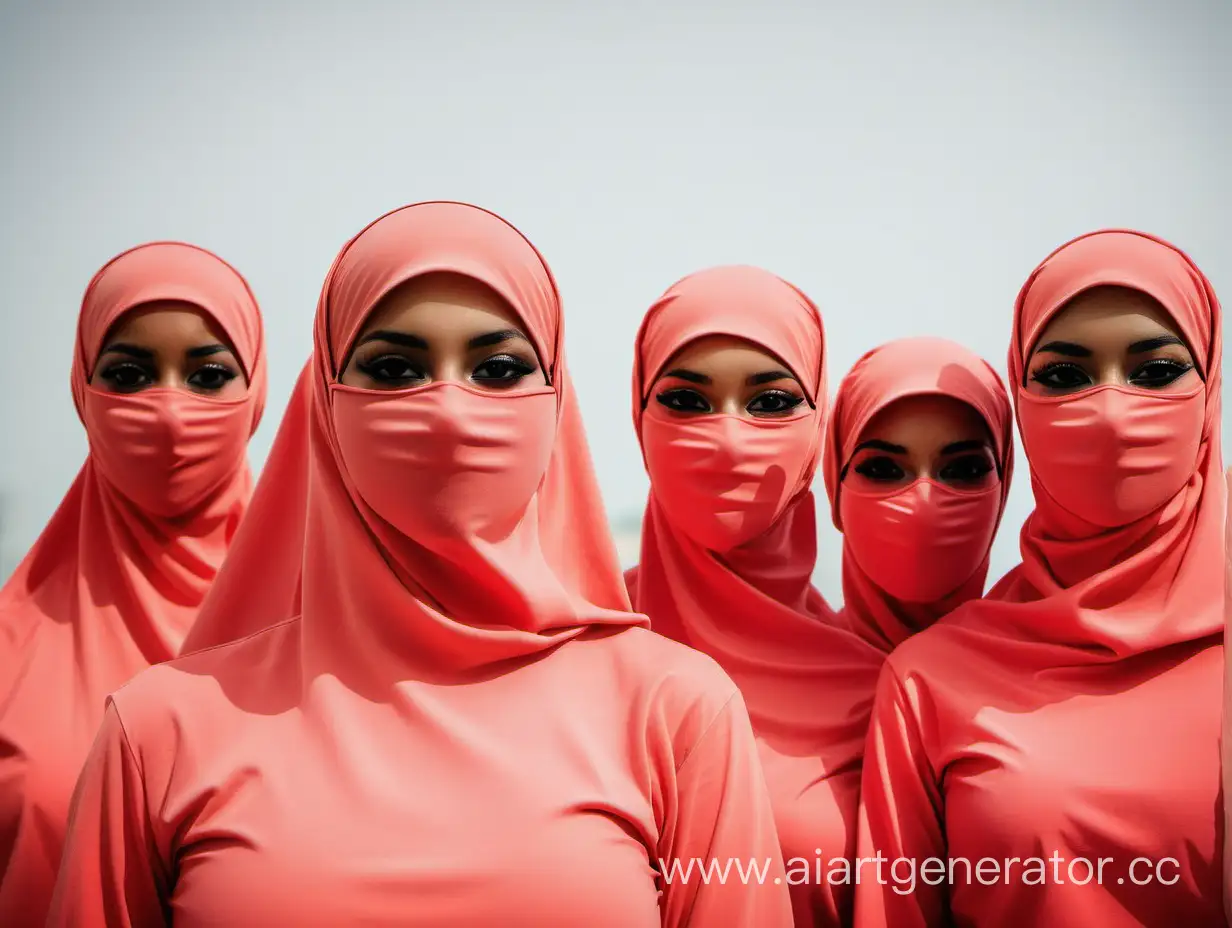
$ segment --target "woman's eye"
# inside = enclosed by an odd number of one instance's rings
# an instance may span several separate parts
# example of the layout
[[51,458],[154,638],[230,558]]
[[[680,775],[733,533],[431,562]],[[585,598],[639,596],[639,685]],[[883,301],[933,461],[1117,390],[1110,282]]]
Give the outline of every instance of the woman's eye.
[[1129,381],[1133,385],[1151,388],[1160,388],[1169,385],[1192,369],[1192,365],[1169,359],[1160,358],[1148,361],[1142,365],[1131,374]]
[[949,461],[943,466],[938,475],[942,481],[953,483],[971,483],[980,481],[995,469],[987,457],[976,455],[968,455]]
[[140,366],[130,363],[122,363],[106,368],[100,376],[118,390],[135,390],[152,383],[154,379],[154,373]]
[[880,456],[867,458],[854,468],[857,473],[870,480],[882,482],[900,481],[905,477],[905,473],[898,463],[889,457]]
[[781,415],[799,406],[803,401],[802,397],[784,391],[772,390],[760,394],[756,397],[746,406],[746,410],[752,414],[771,415]]
[[486,360],[475,368],[471,376],[474,381],[495,382],[507,385],[511,385],[534,372],[536,368],[521,359],[511,356],[497,356]]
[[384,383],[400,383],[408,381],[423,379],[423,373],[406,358],[398,355],[385,355],[367,361],[357,362],[357,368],[374,381]]
[[226,366],[217,364],[210,364],[200,368],[188,378],[187,383],[194,388],[206,391],[217,391],[224,387],[238,376],[237,372]]
[[1079,366],[1068,362],[1050,362],[1035,371],[1031,376],[1032,380],[1050,389],[1065,390],[1086,386],[1092,383],[1091,379],[1085,370]]
[[710,406],[704,397],[696,391],[688,389],[679,388],[666,390],[656,396],[656,401],[667,408],[678,412],[705,413],[710,411]]

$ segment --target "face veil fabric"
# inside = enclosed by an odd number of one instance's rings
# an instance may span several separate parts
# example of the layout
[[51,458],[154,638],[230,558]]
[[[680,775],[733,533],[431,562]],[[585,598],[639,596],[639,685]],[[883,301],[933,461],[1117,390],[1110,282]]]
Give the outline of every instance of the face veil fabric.
[[[1219,753],[1224,617],[1222,546],[1225,498],[1220,451],[1221,310],[1210,284],[1188,257],[1168,243],[1140,233],[1108,230],[1080,237],[1057,250],[1033,272],[1017,298],[1009,363],[1010,383],[1021,425],[1030,354],[1048,322],[1077,295],[1095,286],[1115,285],[1149,294],[1162,305],[1192,353],[1201,381],[1193,434],[1154,432],[1148,437],[1170,452],[1147,458],[1156,468],[1158,506],[1123,525],[1110,528],[1091,521],[1100,487],[1079,499],[1083,514],[1058,501],[1073,489],[1058,484],[1052,461],[1088,453],[1093,441],[1077,429],[1068,440],[1036,443],[1030,431],[1023,435],[1036,504],[1020,535],[1022,561],[983,598],[968,603],[894,651],[881,678],[866,755],[861,804],[861,854],[915,862],[917,878],[926,861],[940,860],[945,881],[910,885],[911,867],[901,864],[902,881],[857,886],[856,923],[861,926],[1020,925],[1076,926],[1223,925]],[[1145,388],[1094,386],[1065,395],[1048,415],[1070,424],[1069,412],[1113,390],[1148,409],[1162,399]],[[1123,459],[1141,462],[1139,438],[1127,431],[1134,444],[1105,457],[1108,478]],[[1091,430],[1121,427],[1117,404],[1101,415],[1082,413]],[[1176,487],[1167,471],[1186,447],[1192,450]],[[1077,460],[1068,478],[1089,479]],[[999,870],[974,869],[987,857]],[[1153,420],[1131,415],[1129,426]]]
[[[105,696],[147,666],[175,657],[243,516],[251,488],[245,445],[260,420],[267,387],[261,315],[245,280],[214,254],[187,244],[162,242],[139,246],[116,257],[96,274],[85,293],[79,317],[71,382],[73,398],[88,433],[90,453],[47,527],[0,593],[0,925],[40,923],[50,901],[74,782],[102,716]],[[228,337],[250,383],[242,400],[225,401],[177,390],[149,390],[129,395],[108,394],[88,383],[109,330],[131,309],[162,301],[186,303],[208,315]]]
[[[637,339],[632,414],[652,478],[644,520],[640,563],[626,577],[635,608],[649,616],[653,630],[713,657],[736,682],[749,709],[771,795],[792,889],[796,926],[847,924],[852,907],[849,885],[832,877],[852,855],[863,740],[881,657],[876,650],[837,625],[836,616],[810,581],[817,555],[814,498],[809,488],[819,457],[826,409],[823,329],[816,307],[798,290],[765,270],[732,266],[696,273],[673,286],[647,313]],[[811,407],[787,425],[713,416],[671,417],[654,401],[653,385],[677,351],[698,339],[715,335],[737,338],[764,349],[787,366],[807,394]],[[771,499],[773,511],[753,514],[765,527],[754,537],[722,552],[707,547],[704,540],[713,534],[714,512]],[[702,446],[706,456],[666,488],[654,464],[655,442],[681,457]],[[714,430],[719,438],[708,445],[702,430]]]
[[[909,496],[917,484],[881,498],[860,498],[857,512],[872,521],[887,510],[886,538],[871,537],[861,552],[845,533],[842,566],[844,605],[841,615],[846,627],[886,653],[967,601],[983,595],[992,541],[1008,496],[1013,466],[1013,418],[1006,389],[990,365],[960,345],[938,338],[911,338],[893,341],[868,352],[853,367],[840,386],[828,424],[823,467],[834,526],[846,532],[842,515],[843,477],[867,425],[882,411],[902,398],[943,395],[968,405],[987,425],[1000,480],[989,495],[949,492],[932,485],[933,497],[922,504]],[[960,573],[944,584],[943,595],[926,599],[904,599],[885,587],[861,562],[861,557],[882,559],[882,571],[906,573],[908,565],[919,560],[921,574],[940,575],[955,563]],[[911,531],[913,520],[921,523],[922,538]]]
[[[49,925],[405,926],[574,925],[613,926],[789,925],[786,886],[681,879],[693,859],[756,860],[781,873],[776,832],[746,710],[733,684],[711,660],[651,633],[628,605],[562,353],[561,306],[554,280],[539,253],[515,228],[485,209],[456,203],[424,203],[395,210],[370,225],[344,247],[326,280],[318,306],[312,366],[300,616],[152,669],[115,694],[79,787]],[[445,271],[490,287],[513,310],[543,369],[498,395],[452,380],[385,392],[339,384],[349,350],[383,296],[407,280]]]

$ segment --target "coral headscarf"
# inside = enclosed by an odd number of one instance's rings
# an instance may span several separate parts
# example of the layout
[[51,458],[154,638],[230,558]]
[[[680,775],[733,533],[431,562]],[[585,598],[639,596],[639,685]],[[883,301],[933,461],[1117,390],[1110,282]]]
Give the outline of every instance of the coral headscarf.
[[[987,601],[972,605],[969,621],[1026,639],[1083,653],[1085,660],[1105,661],[1123,658],[1222,633],[1221,543],[1224,512],[1221,445],[1222,317],[1219,302],[1208,280],[1186,255],[1168,243],[1139,232],[1112,230],[1084,235],[1054,252],[1025,283],[1016,302],[1014,335],[1007,365],[1019,418],[1028,353],[1051,318],[1075,296],[1097,285],[1117,285],[1151,295],[1167,309],[1192,352],[1205,386],[1201,435],[1189,479],[1172,499],[1132,524],[1108,530],[1069,512],[1049,495],[1032,464],[1032,484],[1037,506],[1021,529],[1022,563],[999,582]],[[1165,448],[1170,436],[1158,436]]]
[[[139,246],[116,257],[98,272],[86,290],[79,318],[71,384],[74,401],[87,429],[91,452],[48,526],[0,593],[0,875],[0,924],[19,924],[46,907],[52,887],[73,783],[103,712],[106,695],[144,668],[175,656],[224,557],[246,507],[251,487],[245,444],[261,418],[266,392],[264,337],[259,308],[245,280],[228,264],[205,250],[183,243],[161,242]],[[178,390],[119,395],[94,390],[88,383],[109,330],[129,310],[162,300],[183,302],[203,310],[229,337],[250,384],[242,401],[223,401]],[[155,512],[133,498],[156,497],[141,475],[161,476],[175,461],[174,495],[193,504],[185,511]],[[157,436],[149,429],[157,420],[163,426]]]
[[[843,531],[840,502],[843,476],[865,428],[877,414],[902,398],[917,396],[946,396],[960,401],[974,409],[988,426],[1001,483],[996,521],[989,527],[993,533],[1004,511],[1013,467],[1013,421],[1009,399],[1001,380],[989,364],[960,345],[944,339],[925,337],[896,340],[874,349],[861,357],[839,386],[828,426],[824,460],[825,481],[835,527]],[[896,598],[875,582],[853,556],[850,539],[845,540],[842,571],[844,598],[842,617],[849,628],[883,650],[889,650],[966,601],[983,595],[992,538],[990,534],[977,568],[960,586],[935,602],[911,603]],[[940,546],[943,557],[947,539],[932,533],[929,543]],[[911,519],[911,513],[905,510],[901,517]]]
[[[516,229],[489,211],[463,204],[436,201],[397,209],[369,225],[342,250],[326,278],[316,319],[312,381],[308,507],[305,525],[303,588],[304,660],[306,674],[328,670],[363,690],[402,678],[457,679],[503,661],[541,654],[595,626],[644,625],[644,617],[631,614],[588,451],[576,398],[564,361],[561,307],[554,279],[537,250]],[[362,391],[337,385],[342,365],[370,312],[385,294],[410,279],[434,272],[458,273],[487,285],[513,307],[533,344],[555,395],[555,433],[538,437],[549,445],[546,469],[512,530],[490,539],[463,526],[445,542],[431,531],[413,538],[378,514],[362,496],[351,467],[377,468],[369,489],[389,483],[380,474],[420,481],[438,480],[436,458],[413,461],[431,435],[423,426],[448,422],[474,432],[453,441],[481,445],[492,455],[519,454],[519,438],[504,415],[531,399],[520,389],[481,399],[487,412],[470,416],[466,388],[436,383],[411,391]],[[527,461],[509,462],[509,467],[472,462],[489,492],[517,497]],[[346,403],[355,429],[346,443],[360,452],[348,461],[337,427],[340,403]],[[476,498],[464,491],[457,501]]]
[[[668,361],[684,346],[702,337],[724,334],[760,346],[784,363],[799,381],[811,405],[801,433],[785,446],[774,420],[761,423],[744,420],[748,432],[699,463],[714,470],[715,485],[737,482],[723,473],[754,477],[755,505],[769,484],[782,502],[767,531],[727,552],[708,550],[670,517],[653,482],[644,518],[641,563],[626,575],[635,608],[651,617],[652,629],[714,657],[740,687],[758,738],[785,857],[848,856],[854,841],[854,815],[863,743],[880,657],[873,648],[836,625],[837,618],[811,582],[816,556],[816,508],[810,487],[821,449],[826,400],[823,327],[817,308],[802,292],[767,271],[748,267],[722,267],[694,274],[676,284],[648,311],[637,339],[633,380],[633,417],[646,456],[645,420],[659,413],[649,392]],[[849,917],[850,893],[842,886],[828,886],[824,879],[793,887],[793,906],[798,925],[838,925]],[[685,453],[702,444],[689,433],[710,418],[719,429],[736,425],[707,415],[681,427]],[[796,472],[782,473],[789,460],[803,462]]]

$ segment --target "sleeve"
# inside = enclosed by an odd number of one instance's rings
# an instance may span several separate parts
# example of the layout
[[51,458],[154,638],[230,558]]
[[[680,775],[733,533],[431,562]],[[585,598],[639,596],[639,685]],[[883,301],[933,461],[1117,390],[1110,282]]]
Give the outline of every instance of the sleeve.
[[70,809],[66,842],[47,926],[54,928],[148,928],[170,925],[168,869],[157,851],[147,807],[142,773],[114,704],[109,700],[102,723],[77,784]]
[[664,928],[704,928],[715,925],[746,926],[750,928],[788,928],[793,924],[791,906],[770,800],[745,704],[737,692],[724,705],[676,770],[676,812],[661,841],[658,865],[662,890],[660,909]]
[[939,928],[950,925],[945,879],[948,869],[941,789],[924,748],[916,711],[907,688],[888,662],[881,673],[866,745],[858,817],[857,857],[854,863],[855,898],[854,921],[856,928]]

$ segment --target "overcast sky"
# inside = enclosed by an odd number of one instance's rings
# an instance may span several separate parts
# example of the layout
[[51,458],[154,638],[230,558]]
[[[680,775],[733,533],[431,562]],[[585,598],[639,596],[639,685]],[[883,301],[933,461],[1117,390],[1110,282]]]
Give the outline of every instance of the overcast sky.
[[[142,240],[177,237],[214,249],[249,277],[266,314],[272,375],[268,416],[251,449],[254,466],[262,462],[295,375],[309,352],[313,309],[323,275],[341,244],[379,213],[411,201],[438,198],[468,199],[504,214],[540,247],[557,273],[566,302],[569,355],[609,512],[627,535],[640,516],[647,484],[628,416],[632,341],[642,313],[661,291],[682,275],[715,263],[758,263],[798,284],[820,304],[828,328],[831,388],[862,352],[892,337],[931,333],[965,342],[1003,370],[1014,294],[1033,266],[1058,243],[1092,228],[1125,224],[1166,236],[1191,252],[1219,287],[1232,288],[1229,176],[1232,76],[1232,2],[1185,0],[1166,3],[1026,2],[631,2],[353,2],[318,11],[294,2],[34,3],[0,0],[0,424],[0,577],[8,575],[59,502],[86,452],[67,386],[76,312],[88,278],[111,255]],[[994,556],[991,580],[1017,561],[1017,529],[1032,504],[1024,466]],[[838,595],[839,545],[826,516],[818,578],[826,594]]]

